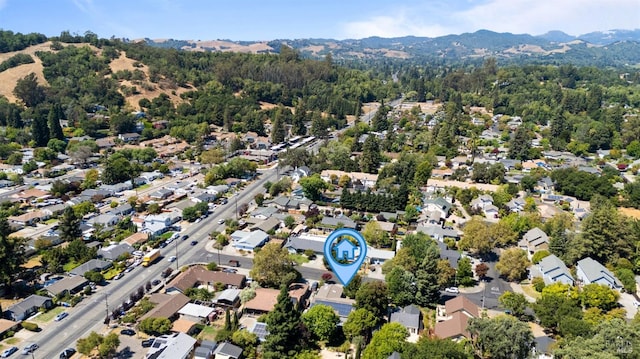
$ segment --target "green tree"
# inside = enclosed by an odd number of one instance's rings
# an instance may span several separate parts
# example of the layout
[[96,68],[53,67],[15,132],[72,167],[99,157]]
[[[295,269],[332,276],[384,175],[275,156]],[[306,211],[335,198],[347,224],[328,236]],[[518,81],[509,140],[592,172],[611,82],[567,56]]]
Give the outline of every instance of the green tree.
[[531,147],[531,137],[529,134],[529,130],[523,125],[518,127],[513,138],[510,142],[509,158],[521,160],[528,160],[530,155]]
[[0,218],[0,281],[6,285],[10,285],[15,274],[16,274],[22,271],[21,266],[25,261],[25,257],[24,248],[26,240],[20,237],[9,237],[11,229],[6,219]]
[[98,283],[99,283],[103,282],[104,278],[104,277],[102,274],[102,273],[95,271],[88,271],[84,273],[84,277],[91,282]]
[[372,330],[376,327],[378,320],[373,313],[366,309],[362,308],[359,308],[351,312],[350,312],[342,328],[345,336],[351,340],[356,337],[361,336],[367,339],[369,338]]
[[580,293],[579,297],[582,304],[585,308],[591,308],[595,307],[605,311],[611,310],[618,305],[619,293],[615,290],[603,285],[595,283],[584,285]]
[[298,272],[294,267],[287,250],[276,243],[268,243],[258,252],[254,254],[253,267],[250,272],[251,277],[255,279],[261,286],[275,288],[283,286],[287,286],[300,276]]
[[362,282],[362,278],[359,274],[355,274],[351,281],[345,286],[344,285],[343,293],[346,297],[355,299],[357,292],[361,286]]
[[369,244],[375,247],[385,247],[391,245],[391,240],[387,232],[382,229],[378,221],[371,221],[367,222],[363,230],[362,229],[362,234],[366,240],[368,244]]
[[266,316],[266,323],[269,329],[269,332],[263,345],[263,358],[267,359],[294,358],[296,354],[300,352],[305,345],[305,340],[304,335],[300,332],[303,326],[301,321],[300,314],[294,307],[285,285],[282,287],[273,310]]
[[636,140],[633,140],[628,144],[626,148],[627,154],[635,158],[636,158],[640,157],[640,141]]
[[498,299],[501,305],[506,309],[510,311],[515,317],[520,318],[524,315],[525,310],[528,303],[526,298],[523,294],[506,291],[501,295]]
[[433,306],[440,299],[440,288],[438,282],[438,261],[440,257],[438,247],[432,244],[427,247],[421,263],[418,267],[415,275],[416,293],[415,303],[421,306]]
[[92,351],[98,347],[104,340],[104,337],[97,333],[92,331],[86,338],[82,338],[78,339],[76,345],[78,352],[85,355],[90,355]]
[[119,345],[120,345],[120,340],[117,333],[112,332],[106,335],[103,340],[98,347],[98,351],[100,358],[112,358],[115,354]]
[[47,119],[40,115],[34,118],[32,122],[31,130],[32,136],[34,140],[37,147],[45,147],[49,140],[49,131],[47,125]]
[[34,107],[43,102],[46,98],[45,87],[38,85],[38,80],[35,73],[31,72],[26,76],[18,80],[14,89],[13,94],[24,103],[25,106],[30,107]]
[[254,201],[255,201],[257,206],[262,206],[262,205],[264,202],[264,194],[260,193],[259,193],[254,196]]
[[408,344],[402,353],[401,358],[405,359],[420,358],[435,358],[458,359],[472,359],[472,355],[466,350],[463,343],[457,343],[451,340],[445,339],[430,338],[422,335],[415,345]]
[[401,352],[405,344],[405,341],[409,334],[407,330],[402,324],[396,323],[386,323],[381,327],[379,331],[375,332],[370,343],[363,352],[362,357],[364,359],[381,359],[386,358],[395,351]]
[[530,264],[525,251],[519,248],[509,248],[502,253],[496,266],[496,268],[500,274],[505,276],[510,281],[516,281],[523,278]]
[[566,340],[559,344],[561,346],[554,351],[554,356],[564,359],[572,359],[593,358],[606,359],[629,358],[638,358],[635,354],[636,349],[640,344],[640,336],[636,325],[632,323],[628,324],[625,320],[616,318],[611,320],[603,321],[595,328],[595,334],[584,337],[576,337],[570,340]]
[[271,140],[272,143],[277,144],[284,142],[286,135],[286,129],[285,124],[279,109],[276,110],[272,119]]
[[374,314],[374,316],[379,322],[383,322],[383,317],[387,314],[388,304],[389,306],[387,286],[384,282],[378,281],[370,282],[363,283],[357,291],[355,299],[356,301],[354,307],[358,309],[362,308]]
[[152,335],[157,335],[155,336],[166,334],[170,332],[172,324],[168,318],[160,317],[150,318],[146,318],[139,323],[139,329],[147,334]]
[[474,217],[464,225],[463,230],[464,236],[459,240],[458,247],[462,250],[468,250],[474,253],[480,254],[489,252],[493,247],[492,239],[489,230],[489,226],[479,217]]
[[362,172],[369,173],[378,173],[378,169],[380,165],[381,161],[381,156],[380,152],[379,143],[376,137],[372,135],[368,136],[363,145],[363,149],[362,154],[360,158],[360,168]]
[[49,132],[49,137],[52,139],[64,140],[64,136],[60,122],[64,117],[64,113],[60,104],[55,104],[50,108],[47,120],[48,124]]
[[81,186],[84,189],[92,189],[96,187],[97,186],[97,182],[99,178],[99,173],[97,169],[91,168],[93,169],[90,169],[85,172],[85,176]]
[[255,359],[257,355],[256,350],[259,343],[258,338],[255,334],[251,333],[246,330],[238,330],[233,333],[231,337],[231,341],[236,345],[243,348],[243,357],[250,359]]
[[533,264],[537,264],[543,259],[552,254],[547,250],[541,250],[534,253],[531,260]]
[[527,323],[521,322],[510,316],[500,316],[493,318],[470,318],[467,329],[470,334],[472,345],[477,356],[483,358],[507,359],[520,358],[529,358],[534,344],[534,337],[530,327]]
[[416,289],[414,284],[415,278],[413,274],[405,270],[399,266],[395,266],[391,271],[386,274],[385,278],[388,288],[389,295],[391,296],[391,302],[398,306],[405,306],[414,302],[415,298]]
[[302,187],[304,195],[310,200],[315,201],[321,199],[323,191],[328,188],[328,184],[321,178],[319,174],[316,173],[307,177],[303,177],[299,182]]
[[326,305],[314,305],[301,316],[302,321],[315,337],[323,341],[328,341],[333,337],[340,321],[338,316],[337,316],[332,308]]
[[467,257],[463,257],[458,260],[457,279],[458,283],[462,286],[474,286],[475,282],[473,275],[471,260]]
[[293,216],[289,215],[284,218],[284,223],[287,228],[292,229],[295,223],[295,219]]
[[81,220],[76,214],[72,207],[66,207],[59,221],[59,229],[60,237],[64,242],[69,242],[82,236],[82,232],[80,228],[80,224]]
[[418,165],[415,171],[414,178],[414,182],[416,186],[420,187],[426,185],[428,180],[430,179],[433,168],[431,161],[427,160]]

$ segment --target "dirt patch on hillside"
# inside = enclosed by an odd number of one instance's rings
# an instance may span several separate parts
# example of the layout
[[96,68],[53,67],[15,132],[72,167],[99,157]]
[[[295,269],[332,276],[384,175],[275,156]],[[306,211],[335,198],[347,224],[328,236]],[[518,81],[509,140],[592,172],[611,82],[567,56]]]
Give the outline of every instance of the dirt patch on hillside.
[[622,207],[624,208],[619,208],[620,213],[626,216],[636,219],[640,219],[640,211],[639,209],[631,208],[626,208]]
[[229,41],[215,40],[210,41],[199,41],[193,42],[197,46],[194,48],[185,48],[185,50],[198,51],[205,49],[220,51],[229,51],[247,53],[257,53],[271,51],[275,50],[265,42],[261,42],[244,45]]

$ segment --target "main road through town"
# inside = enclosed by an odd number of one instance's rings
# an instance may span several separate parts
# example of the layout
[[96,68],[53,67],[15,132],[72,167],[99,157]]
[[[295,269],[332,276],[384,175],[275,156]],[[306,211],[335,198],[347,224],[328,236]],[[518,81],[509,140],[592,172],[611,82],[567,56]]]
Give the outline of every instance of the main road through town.
[[[268,181],[275,182],[284,170],[275,167],[259,172],[258,178],[228,200],[227,204],[217,207],[211,215],[199,223],[192,224],[181,233],[189,235],[189,239],[185,241],[178,239],[162,250],[163,257],[149,267],[137,267],[119,280],[110,282],[98,288],[96,292],[70,310],[68,317],[58,322],[53,321],[28,340],[36,343],[41,347],[34,352],[34,358],[50,359],[58,357],[60,352],[66,348],[75,346],[77,340],[88,335],[92,331],[100,332],[105,328],[104,319],[112,310],[126,301],[138,288],[155,279],[160,279],[161,272],[170,266],[182,266],[186,264],[218,262],[218,253],[211,253],[205,250],[205,244],[211,232],[215,230],[222,231],[224,226],[217,223],[219,219],[235,218],[237,207],[251,201],[255,195],[264,191],[263,185]],[[252,262],[250,258],[219,253],[219,261],[224,264],[231,259],[238,260],[242,268],[251,268]],[[299,266],[297,268],[303,278],[319,280],[324,270]],[[361,121],[369,122],[378,109],[361,116]],[[165,259],[174,254],[177,258],[176,263],[170,263]],[[401,99],[392,101],[389,105],[394,106],[401,102]],[[193,246],[189,245],[192,240],[199,242]]]

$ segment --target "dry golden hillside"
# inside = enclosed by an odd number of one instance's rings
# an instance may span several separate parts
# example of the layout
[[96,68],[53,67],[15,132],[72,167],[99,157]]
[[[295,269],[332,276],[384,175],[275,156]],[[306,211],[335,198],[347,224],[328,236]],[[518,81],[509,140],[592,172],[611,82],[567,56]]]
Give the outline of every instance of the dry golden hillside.
[[[18,52],[0,53],[0,63],[19,53],[29,54],[33,58],[35,62],[31,64],[25,64],[0,72],[0,95],[5,97],[10,101],[15,103],[16,99],[12,92],[18,80],[33,72],[37,77],[40,84],[44,85],[48,85],[43,75],[43,68],[41,60],[34,54],[39,51],[54,51],[50,49],[51,42],[49,41],[44,43],[32,46]],[[181,101],[179,95],[189,90],[182,88],[176,88],[172,89],[170,85],[162,83],[157,84],[144,81],[144,86],[139,85],[126,80],[120,80],[119,84],[130,87],[135,86],[139,93],[125,97],[128,104],[137,109],[139,100],[143,98],[153,99],[163,93],[169,96],[174,103]],[[134,65],[135,61],[126,57],[123,51],[120,57],[112,61],[110,65],[112,71],[128,70],[132,71],[136,68]],[[88,44],[80,43],[78,44],[65,44],[65,46],[90,46],[98,55],[101,50]],[[137,68],[142,71],[148,76],[149,71],[147,65],[143,65]]]

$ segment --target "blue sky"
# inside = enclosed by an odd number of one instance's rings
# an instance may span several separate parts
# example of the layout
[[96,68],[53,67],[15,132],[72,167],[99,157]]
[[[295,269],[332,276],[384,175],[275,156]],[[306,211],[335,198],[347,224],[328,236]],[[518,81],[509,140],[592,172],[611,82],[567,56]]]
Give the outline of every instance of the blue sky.
[[262,40],[306,38],[362,38],[370,36],[393,37],[410,35],[431,37],[486,29],[501,32],[541,34],[551,30],[561,30],[573,35],[596,31],[640,28],[640,0],[383,0],[194,0],[0,0],[0,28],[20,32],[39,32],[51,36],[65,30],[80,34],[90,30],[102,37],[124,37],[132,39],[147,37],[155,39],[165,38],[203,40],[225,39],[238,40]]

